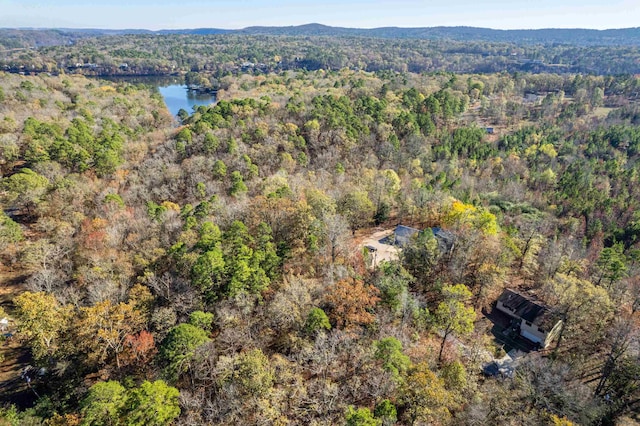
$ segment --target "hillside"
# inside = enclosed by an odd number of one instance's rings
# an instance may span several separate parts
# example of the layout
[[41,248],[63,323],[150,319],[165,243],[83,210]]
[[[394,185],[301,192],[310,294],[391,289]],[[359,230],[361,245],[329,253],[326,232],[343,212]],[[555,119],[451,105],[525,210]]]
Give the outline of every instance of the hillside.
[[344,37],[363,37],[399,39],[446,40],[466,42],[475,42],[512,43],[518,45],[543,44],[561,44],[579,46],[640,46],[640,27],[632,28],[599,30],[587,29],[556,29],[552,28],[540,29],[501,30],[473,27],[431,27],[413,28],[387,27],[366,29],[335,27],[313,23],[297,26],[275,27],[249,27],[242,29],[199,28],[191,29],[165,29],[156,31],[141,29],[124,29],[120,30],[102,29],[0,29],[0,40],[9,38],[12,42],[4,47],[32,47],[68,44],[84,37],[96,37],[131,34],[144,34],[167,35],[171,34],[192,35],[241,34],[252,35],[305,36]]
[[[185,34],[153,34],[149,33],[103,36],[97,37],[89,32],[63,44],[36,48],[16,48],[0,52],[0,69],[15,73],[81,74],[94,76],[141,75],[172,75],[203,71],[209,72],[216,78],[232,73],[266,73],[290,70],[338,70],[344,68],[375,72],[452,73],[539,73],[616,75],[637,73],[640,50],[637,46],[585,46],[558,44],[521,44],[510,42],[439,40],[342,36],[299,36],[257,34],[263,30],[255,28],[256,34],[235,33],[201,35]],[[15,46],[15,38],[3,38],[0,33],[0,43]]]
[[522,44],[564,44],[580,46],[608,46],[623,45],[636,46],[640,45],[640,28],[615,29],[607,30],[572,29],[507,30],[500,30],[472,27],[441,27],[407,28],[391,27],[364,29],[333,27],[318,24],[309,24],[300,26],[282,27],[250,27],[237,31],[246,34],[258,34],[300,36],[318,36],[343,37],[348,36],[402,39],[453,40],[466,42],[477,41]]

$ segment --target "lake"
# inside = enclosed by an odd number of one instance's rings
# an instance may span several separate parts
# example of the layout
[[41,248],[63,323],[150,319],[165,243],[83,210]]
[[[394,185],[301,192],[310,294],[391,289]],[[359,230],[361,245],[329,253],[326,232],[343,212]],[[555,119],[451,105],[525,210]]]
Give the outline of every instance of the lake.
[[208,105],[216,102],[216,98],[214,94],[201,93],[197,93],[193,91],[189,91],[184,83],[184,79],[180,77],[166,77],[144,76],[132,76],[130,77],[119,77],[103,78],[111,81],[124,82],[135,84],[143,84],[156,87],[162,96],[169,111],[173,116],[177,115],[180,109],[184,109],[189,113],[193,113],[193,106]]
[[167,107],[173,116],[177,115],[180,109],[184,109],[189,113],[193,113],[193,106],[208,105],[216,102],[215,95],[203,93],[197,93],[193,91],[189,91],[185,85],[173,84],[175,85],[162,86],[158,86],[159,91],[163,97]]

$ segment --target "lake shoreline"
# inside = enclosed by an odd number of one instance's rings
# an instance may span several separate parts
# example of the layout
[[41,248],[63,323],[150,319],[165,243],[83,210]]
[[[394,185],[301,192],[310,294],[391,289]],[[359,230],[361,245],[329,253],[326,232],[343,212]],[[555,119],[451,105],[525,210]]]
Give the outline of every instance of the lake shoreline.
[[178,115],[179,111],[182,109],[192,114],[194,107],[211,105],[216,103],[217,99],[217,90],[209,89],[204,90],[186,85],[184,76],[180,75],[175,75],[171,76],[165,75],[150,75],[148,76],[137,75],[133,76],[88,77],[90,78],[101,79],[106,81],[121,82],[132,84],[142,84],[153,87],[158,90],[163,99],[168,110],[174,117]]

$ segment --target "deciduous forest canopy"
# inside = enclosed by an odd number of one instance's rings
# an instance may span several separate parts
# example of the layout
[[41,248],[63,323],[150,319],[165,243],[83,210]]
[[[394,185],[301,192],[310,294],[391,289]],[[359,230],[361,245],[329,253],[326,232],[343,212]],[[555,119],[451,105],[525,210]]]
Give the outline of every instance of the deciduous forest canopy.
[[[0,341],[0,425],[167,425],[172,424],[437,425],[615,425],[640,421],[640,120],[637,30],[499,33],[469,28],[348,30],[306,25],[295,29],[254,28],[223,34],[199,32],[175,34],[2,30],[0,35],[0,197]],[[171,116],[155,86],[102,80],[101,76],[176,75],[192,89],[216,92],[218,102]],[[495,307],[505,288],[531,299],[557,326],[534,324],[553,337],[546,347],[519,336],[519,326]],[[399,224],[407,233],[393,246],[393,231]],[[487,372],[491,363],[504,368],[496,375]]]

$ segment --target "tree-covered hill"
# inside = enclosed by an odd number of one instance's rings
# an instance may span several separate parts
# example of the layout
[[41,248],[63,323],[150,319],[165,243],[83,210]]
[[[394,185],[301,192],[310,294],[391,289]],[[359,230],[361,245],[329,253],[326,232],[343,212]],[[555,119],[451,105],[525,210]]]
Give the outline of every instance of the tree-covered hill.
[[160,30],[128,29],[117,30],[103,29],[24,29],[17,30],[4,29],[0,30],[0,38],[11,37],[23,46],[63,44],[67,41],[73,41],[79,37],[136,34],[148,34],[165,35],[172,34],[195,35],[236,34],[259,35],[351,37],[364,37],[402,39],[451,40],[466,42],[484,42],[526,44],[564,44],[578,46],[640,46],[640,27],[632,28],[599,30],[589,29],[560,29],[556,28],[534,29],[500,30],[486,28],[461,26],[455,27],[418,27],[414,28],[392,27],[383,27],[370,29],[335,27],[314,23],[296,26],[268,27],[267,26],[236,29],[205,28]]
[[[422,39],[349,36],[291,35],[260,34],[235,33],[208,35],[170,34],[166,35],[152,34],[113,35],[98,37],[85,35],[64,45],[35,48],[11,49],[0,52],[0,69],[16,73],[77,73],[89,75],[161,75],[185,73],[191,71],[215,71],[217,76],[242,72],[266,73],[284,70],[336,70],[344,68],[370,71],[484,73],[509,72],[548,73],[579,73],[603,75],[637,74],[640,48],[634,45],[584,46],[569,44],[534,44],[477,40],[463,41],[448,39]],[[5,43],[15,45],[15,39],[6,39]]]
[[453,40],[465,42],[479,41],[500,43],[529,44],[565,44],[577,46],[640,46],[640,28],[613,29],[605,30],[575,29],[556,29],[552,28],[532,30],[498,30],[486,28],[470,27],[434,27],[414,28],[388,27],[365,29],[334,27],[317,24],[309,24],[300,26],[282,27],[250,27],[237,31],[247,34],[281,35],[298,36],[352,36],[399,39]]

